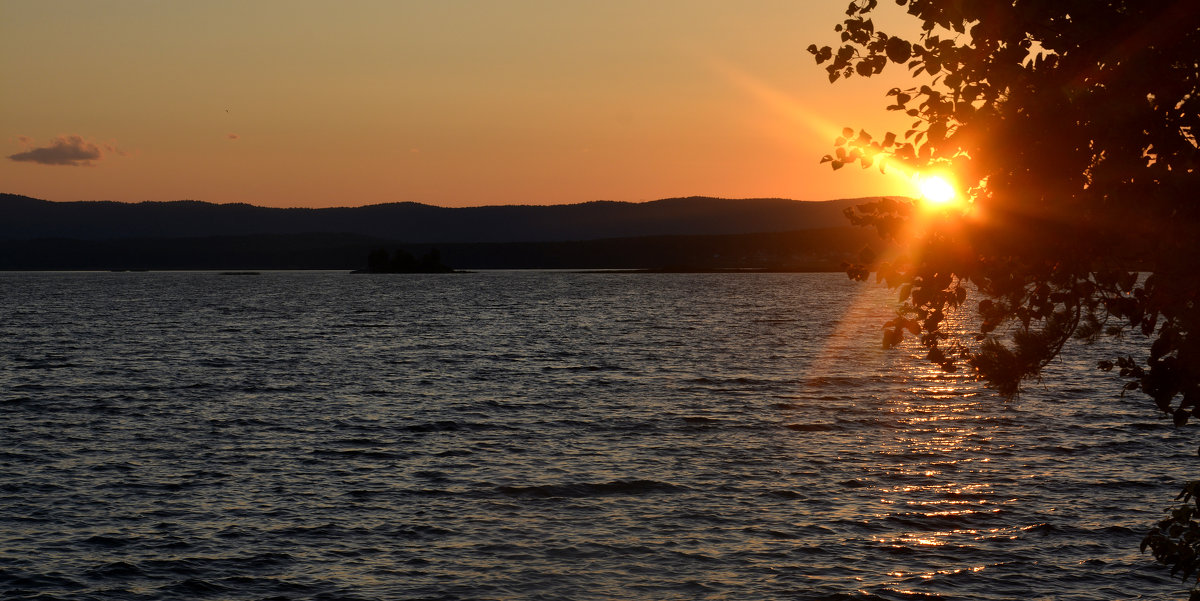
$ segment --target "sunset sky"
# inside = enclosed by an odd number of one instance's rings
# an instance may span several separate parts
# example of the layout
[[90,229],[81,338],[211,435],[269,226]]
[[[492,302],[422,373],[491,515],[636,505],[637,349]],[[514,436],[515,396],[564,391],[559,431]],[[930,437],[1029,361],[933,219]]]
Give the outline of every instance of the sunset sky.
[[554,0],[471,1],[463,0],[254,0],[186,2],[0,0],[0,191],[53,200],[164,201],[186,199],[278,206],[344,206],[409,201],[448,206],[575,203],[596,200],[642,201],[675,196],[778,197],[813,200],[913,192],[906,180],[853,167],[834,173],[818,161],[844,126],[904,131],[908,121],[885,111],[887,88],[913,82],[906,74],[832,84],[804,49],[811,43],[834,46],[845,0],[680,0],[581,2]]

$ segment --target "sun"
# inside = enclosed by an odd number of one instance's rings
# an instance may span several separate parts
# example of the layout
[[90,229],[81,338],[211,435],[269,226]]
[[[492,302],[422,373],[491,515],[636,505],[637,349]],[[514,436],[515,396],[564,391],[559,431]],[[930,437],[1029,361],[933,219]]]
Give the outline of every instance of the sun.
[[917,176],[917,186],[924,201],[935,206],[942,206],[950,204],[956,201],[958,194],[953,184],[945,177],[939,175]]

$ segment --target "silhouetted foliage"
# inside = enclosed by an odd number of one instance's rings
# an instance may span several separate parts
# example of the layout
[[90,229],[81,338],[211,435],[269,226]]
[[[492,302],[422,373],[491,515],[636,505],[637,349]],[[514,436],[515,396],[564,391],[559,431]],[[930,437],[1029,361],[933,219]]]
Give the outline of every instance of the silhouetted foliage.
[[417,262],[411,254],[401,249],[397,249],[394,253],[388,265],[387,271],[394,273],[407,273],[416,271]]
[[396,249],[389,259],[386,249],[374,249],[368,255],[368,266],[365,272],[370,273],[449,273],[455,271],[441,262],[440,252],[436,249],[431,249],[418,259],[404,249]]
[[388,270],[389,260],[387,251],[383,249],[373,249],[368,256],[368,271],[375,272],[380,272]]
[[430,272],[434,271],[449,270],[446,266],[442,264],[440,252],[435,247],[420,258],[417,264],[418,268],[424,271]]
[[[889,324],[884,344],[898,344],[906,332],[918,337],[931,360],[950,370],[966,364],[1008,398],[1056,357],[1072,335],[1087,340],[1130,333],[1146,337],[1146,355],[1102,362],[1099,367],[1125,379],[1124,390],[1144,392],[1179,425],[1200,414],[1200,216],[1197,135],[1200,130],[1200,11],[1193,0],[1138,2],[1123,0],[1006,1],[976,0],[896,0],[922,27],[916,40],[877,31],[871,19],[877,0],[854,0],[839,26],[841,47],[808,47],[831,81],[856,76],[869,77],[898,64],[922,83],[889,91],[890,109],[912,117],[911,129],[878,137],[848,128],[823,161],[838,169],[848,164],[952,173],[970,200],[961,210],[915,211],[910,203],[885,199],[848,212],[855,223],[873,226],[907,251],[872,265],[852,265],[850,276],[863,280],[872,269],[906,300],[900,315]],[[1200,541],[1195,509],[1180,509],[1147,538],[1147,547],[1186,578],[1196,575]],[[942,326],[946,312],[965,303],[968,291],[979,296],[980,330],[972,337],[951,336]],[[1191,498],[1199,488],[1193,483],[1182,497]]]

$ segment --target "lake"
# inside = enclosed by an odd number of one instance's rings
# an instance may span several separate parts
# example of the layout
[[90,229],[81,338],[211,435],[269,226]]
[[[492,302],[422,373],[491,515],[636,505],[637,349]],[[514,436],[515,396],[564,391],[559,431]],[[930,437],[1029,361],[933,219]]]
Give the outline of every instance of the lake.
[[1138,550],[1138,542],[1196,470],[1194,429],[1176,429],[1140,394],[1119,397],[1119,381],[1094,369],[1096,359],[1128,351],[1115,345],[1073,348],[1018,400],[1007,403],[963,375],[948,376],[925,364],[914,346],[883,352],[880,326],[894,312],[894,292],[835,274],[625,274],[516,271],[444,275],[353,275],[342,272],[272,272],[234,277],[205,272],[0,274],[0,597],[24,599],[820,599],[1157,599],[1180,595],[1186,587]]

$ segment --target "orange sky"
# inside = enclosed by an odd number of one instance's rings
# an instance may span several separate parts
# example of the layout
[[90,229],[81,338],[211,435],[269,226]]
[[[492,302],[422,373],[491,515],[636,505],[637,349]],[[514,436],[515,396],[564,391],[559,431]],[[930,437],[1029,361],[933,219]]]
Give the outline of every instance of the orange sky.
[[404,201],[450,206],[574,203],[600,199],[638,201],[677,196],[782,197],[811,200],[913,192],[905,180],[855,168],[834,172],[818,162],[843,126],[904,131],[908,123],[885,110],[887,88],[912,83],[906,75],[831,84],[804,48],[811,43],[834,45],[845,1],[811,0],[729,2],[688,0],[565,2],[561,0],[375,0],[205,0],[201,2],[0,0],[0,191],[54,200],[199,200],[279,206],[345,206]]

